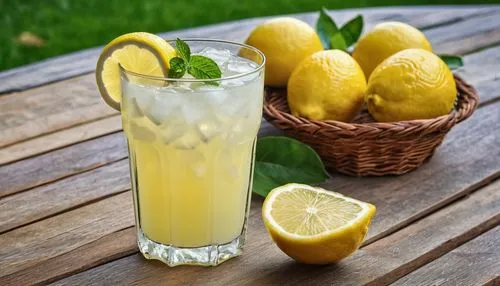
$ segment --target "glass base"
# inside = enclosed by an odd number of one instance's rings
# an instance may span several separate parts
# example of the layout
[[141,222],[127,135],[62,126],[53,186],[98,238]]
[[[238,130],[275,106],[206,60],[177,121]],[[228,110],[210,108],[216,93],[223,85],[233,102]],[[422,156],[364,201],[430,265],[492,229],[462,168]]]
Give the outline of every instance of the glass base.
[[187,248],[177,247],[170,245],[166,245],[152,241],[138,228],[137,234],[138,248],[145,258],[159,260],[171,267],[181,265],[215,266],[220,264],[231,258],[241,255],[244,243],[244,233],[228,243],[211,245],[200,247]]

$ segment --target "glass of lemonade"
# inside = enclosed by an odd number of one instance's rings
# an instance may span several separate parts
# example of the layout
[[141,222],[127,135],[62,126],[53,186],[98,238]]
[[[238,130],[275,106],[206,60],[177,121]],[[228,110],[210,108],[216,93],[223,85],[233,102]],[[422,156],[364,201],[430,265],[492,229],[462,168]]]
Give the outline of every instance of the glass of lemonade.
[[[262,113],[265,56],[253,47],[230,42],[211,40],[186,40],[193,54],[201,54],[214,60],[220,67],[223,76],[219,79],[203,80],[195,79],[187,75],[179,79],[151,77],[121,69],[122,102],[121,106],[123,127],[128,143],[131,175],[139,249],[147,259],[159,259],[170,266],[185,264],[202,265],[216,265],[241,254],[244,241],[251,194],[254,155],[256,138],[260,126]],[[168,42],[175,47],[175,41]]]

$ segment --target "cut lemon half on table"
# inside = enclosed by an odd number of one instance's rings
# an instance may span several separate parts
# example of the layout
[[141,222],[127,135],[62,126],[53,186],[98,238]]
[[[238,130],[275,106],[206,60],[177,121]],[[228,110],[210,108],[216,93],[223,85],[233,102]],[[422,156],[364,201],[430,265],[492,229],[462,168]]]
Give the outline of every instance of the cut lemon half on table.
[[348,256],[358,249],[367,234],[369,225],[376,209],[373,205],[350,198],[341,194],[302,184],[288,184],[271,190],[264,202],[262,212],[264,223],[273,240],[283,252],[299,262],[311,264],[327,264],[336,262]]
[[136,32],[119,36],[105,46],[101,53],[96,66],[96,79],[99,90],[105,102],[116,110],[120,110],[121,95],[120,74],[119,64],[126,70],[145,75],[162,77],[166,77],[168,73],[169,63],[170,59],[176,56],[176,50],[162,38],[153,34],[142,32]]

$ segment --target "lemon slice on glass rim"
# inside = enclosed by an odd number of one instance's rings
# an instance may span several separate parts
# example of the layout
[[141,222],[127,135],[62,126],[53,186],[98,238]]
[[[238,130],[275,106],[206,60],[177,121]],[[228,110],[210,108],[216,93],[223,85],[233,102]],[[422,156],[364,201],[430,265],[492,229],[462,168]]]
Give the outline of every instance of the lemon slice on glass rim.
[[288,184],[271,190],[264,202],[262,212],[264,223],[274,242],[289,256],[300,262],[312,264],[326,264],[336,262],[348,256],[358,249],[363,241],[368,231],[368,227],[376,209],[373,205],[350,198],[341,194],[302,184]]
[[96,81],[102,97],[107,104],[119,111],[121,102],[120,65],[126,70],[145,75],[161,77],[167,77],[170,59],[176,56],[176,51],[169,43],[160,37],[153,34],[142,32],[135,32],[122,35],[116,38],[103,48],[96,66]]

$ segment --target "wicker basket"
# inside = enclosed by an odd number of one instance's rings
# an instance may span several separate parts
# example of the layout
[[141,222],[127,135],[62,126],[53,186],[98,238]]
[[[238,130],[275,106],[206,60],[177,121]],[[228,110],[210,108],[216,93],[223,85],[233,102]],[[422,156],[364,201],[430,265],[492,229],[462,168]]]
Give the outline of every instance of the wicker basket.
[[289,135],[313,147],[321,157],[327,169],[355,176],[364,176],[371,175],[378,176],[391,174],[396,175],[404,174],[417,168],[433,155],[435,149],[440,145],[448,131],[456,124],[471,116],[478,103],[478,97],[475,89],[455,75],[458,93],[457,101],[454,109],[450,114],[429,120],[417,120],[388,123],[375,122],[365,109],[351,124],[332,120],[324,121],[309,120],[291,115],[287,102],[285,90],[267,89],[264,102],[264,116],[269,122]]

